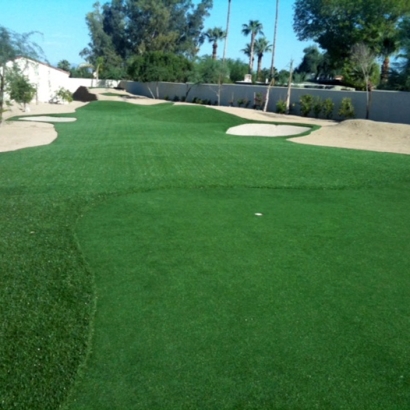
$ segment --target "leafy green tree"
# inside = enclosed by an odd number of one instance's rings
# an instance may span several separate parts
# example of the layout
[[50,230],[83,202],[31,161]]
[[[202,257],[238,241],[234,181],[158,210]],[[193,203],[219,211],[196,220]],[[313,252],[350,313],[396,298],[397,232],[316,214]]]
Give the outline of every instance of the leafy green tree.
[[89,63],[94,64],[98,57],[104,57],[105,63],[105,71],[109,71],[114,67],[125,66],[127,61],[136,54],[141,55],[147,52],[159,51],[165,53],[171,52],[189,57],[195,56],[204,40],[203,29],[203,21],[209,14],[209,10],[212,6],[212,0],[202,0],[198,1],[188,0],[112,0],[101,7],[99,3],[94,4],[94,10],[86,15],[86,20],[90,33],[91,41],[88,46],[81,54]]
[[197,83],[208,84],[215,84],[222,83],[226,82],[226,79],[229,79],[229,67],[220,60],[215,60],[208,56],[204,56],[199,58],[195,64],[194,67]]
[[7,84],[7,76],[11,69],[8,64],[16,58],[20,56],[31,58],[39,59],[43,57],[43,52],[39,46],[30,40],[30,39],[36,32],[31,32],[23,34],[19,34],[0,25],[0,124],[2,121],[2,114],[4,111],[4,97]]
[[[410,91],[410,17],[406,17],[400,22],[398,35],[399,51],[397,61],[393,64],[393,68],[389,70],[387,82],[385,80],[382,74],[383,87],[387,87],[391,89],[403,91]],[[382,67],[384,68],[384,63]]]
[[229,71],[230,79],[233,82],[239,81],[243,81],[245,76],[248,72],[248,64],[239,59],[233,60],[235,59],[226,59],[225,62]]
[[148,82],[156,82],[160,81],[171,82],[187,82],[192,68],[192,64],[186,57],[173,54],[174,53],[164,53],[157,51],[152,52],[148,52],[140,56],[133,57],[128,69],[128,73],[131,79],[135,81]]
[[24,111],[26,111],[26,105],[32,101],[36,93],[36,87],[30,83],[28,77],[24,75],[18,67],[14,66],[13,68],[8,70],[6,76],[6,91],[9,95],[11,100],[16,102],[24,106]]
[[305,73],[309,75],[313,75],[316,80],[319,75],[324,58],[323,54],[319,50],[317,46],[313,45],[308,47],[303,50],[304,54],[303,58],[301,63],[296,70],[297,73]]
[[[119,67],[124,68],[124,62],[120,55],[116,51],[114,46],[112,37],[104,31],[104,17],[99,3],[98,2],[94,4],[94,10],[86,15],[86,20],[89,31],[91,40],[87,48],[83,49],[80,54],[87,62],[89,64],[94,67],[98,65],[97,60],[103,58],[105,63],[104,66],[107,71],[113,68],[117,68]],[[100,73],[102,78],[106,78],[104,72]]]
[[[374,74],[375,70],[377,70],[378,66],[375,62],[376,54],[368,46],[363,43],[358,43],[353,46],[351,50],[351,55],[349,61],[350,72],[347,69],[345,75],[347,78],[350,74],[350,77],[356,79],[361,77],[361,83],[363,84],[363,88],[366,92],[366,119],[369,119],[370,109],[370,93],[374,85],[371,80],[372,73]],[[379,72],[376,71],[373,81],[379,81]]]
[[328,53],[333,63],[341,66],[350,55],[350,48],[352,44],[362,43],[366,45],[377,55],[381,55],[384,39],[397,31],[398,25],[402,18],[410,13],[410,0],[296,0],[294,4],[294,29],[299,40],[313,40]]
[[255,42],[254,50],[256,55],[257,55],[257,79],[261,80],[260,79],[262,68],[262,62],[264,54],[271,51],[272,50],[272,46],[265,37],[259,37]]
[[71,72],[71,66],[69,62],[69,61],[64,59],[59,62],[58,61],[57,68],[58,68],[65,71],[70,72]]
[[91,70],[87,67],[81,66],[82,65],[75,67],[76,66],[72,66],[70,70],[70,77],[73,78],[93,78],[92,70]]
[[259,34],[263,35],[263,27],[262,23],[257,20],[250,20],[248,24],[243,24],[242,27],[242,33],[246,36],[250,35],[251,36],[251,40],[249,44],[249,74],[252,74],[253,70],[254,60],[254,48],[256,37]]
[[215,61],[217,58],[217,56],[218,42],[222,40],[226,37],[226,32],[220,27],[215,27],[211,29],[208,29],[205,34],[205,35],[208,39],[209,42],[212,43],[212,57]]

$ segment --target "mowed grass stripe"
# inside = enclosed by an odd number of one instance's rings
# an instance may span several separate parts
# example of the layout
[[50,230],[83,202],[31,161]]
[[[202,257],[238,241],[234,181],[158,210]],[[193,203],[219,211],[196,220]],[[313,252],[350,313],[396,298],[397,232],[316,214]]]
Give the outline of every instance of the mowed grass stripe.
[[[407,218],[408,193],[401,202],[380,201],[375,191],[321,191],[250,189],[197,189],[193,190],[156,191],[119,198],[95,209],[82,220],[78,228],[80,243],[95,273],[98,299],[93,353],[71,409],[152,408],[253,408],[264,409],[287,408],[384,408],[405,406],[409,397],[403,378],[408,376],[406,315],[397,318],[397,306],[404,306],[408,300],[409,262],[408,228],[399,221]],[[374,213],[373,202],[378,204],[379,213]],[[255,210],[264,214],[255,216]]]
[[[0,312],[2,321],[0,350],[0,396],[4,408],[55,409],[66,399],[89,347],[90,321],[93,310],[93,294],[92,275],[79,250],[73,232],[77,220],[95,206],[112,197],[130,193],[169,188],[184,188],[214,186],[312,189],[317,190],[374,188],[380,196],[394,202],[402,200],[409,184],[409,156],[303,146],[290,143],[282,139],[252,138],[238,138],[224,135],[224,130],[247,121],[206,108],[165,105],[156,107],[142,107],[116,102],[94,102],[75,112],[76,123],[56,124],[58,139],[51,145],[0,154]],[[400,318],[407,313],[406,307],[398,307]],[[378,199],[372,205],[378,213]]]

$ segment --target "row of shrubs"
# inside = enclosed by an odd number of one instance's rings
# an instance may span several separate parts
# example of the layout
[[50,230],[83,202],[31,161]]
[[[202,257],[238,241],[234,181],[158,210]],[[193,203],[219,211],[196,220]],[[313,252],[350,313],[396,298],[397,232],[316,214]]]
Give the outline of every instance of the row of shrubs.
[[[300,114],[305,117],[312,115],[316,118],[323,117],[321,118],[332,119],[334,114],[335,106],[333,100],[329,98],[325,99],[321,99],[320,97],[307,94],[301,96],[299,102]],[[343,98],[340,105],[338,112],[339,117],[346,119],[353,118],[355,117],[355,110],[351,98]],[[255,96],[253,107],[255,109],[262,109],[264,104],[263,97],[259,92]],[[276,104],[276,112],[282,114],[286,114],[286,101],[280,99]],[[204,105],[216,105],[218,102],[194,97],[192,103]],[[252,104],[250,100],[243,98],[237,100],[237,106],[248,108]],[[173,99],[174,102],[185,102],[186,100],[185,96],[180,97],[176,96]],[[295,103],[290,108],[290,112],[293,112],[295,108]],[[234,101],[232,100],[229,106],[235,106]],[[170,100],[167,95],[164,100]]]
[[[302,95],[299,100],[300,112],[302,116],[308,117],[312,113],[315,118],[323,117],[330,120],[333,116],[335,105],[332,99],[328,98],[323,100],[322,98],[309,95]],[[338,111],[339,116],[345,119],[354,118],[355,114],[354,107],[351,98],[343,98]],[[279,100],[276,105],[276,113],[286,114],[286,102],[283,100]],[[290,107],[292,111],[293,107]]]
[[[314,118],[319,118],[322,113],[325,118],[329,119],[333,118],[333,114],[335,107],[334,102],[329,98],[323,100],[319,97],[315,97],[311,95],[307,94],[300,97],[300,109],[301,115],[306,117],[313,112]],[[338,111],[338,115],[343,118],[352,118],[355,116],[353,104],[351,98],[343,98]]]

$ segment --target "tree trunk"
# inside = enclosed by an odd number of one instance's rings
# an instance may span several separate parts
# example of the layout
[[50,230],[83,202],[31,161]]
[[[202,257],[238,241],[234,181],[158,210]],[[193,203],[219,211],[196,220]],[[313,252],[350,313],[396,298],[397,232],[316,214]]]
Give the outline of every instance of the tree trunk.
[[272,49],[272,57],[270,75],[270,80],[272,80],[273,78],[273,83],[274,85],[274,73],[275,53],[276,49],[277,29],[278,25],[279,9],[279,0],[276,0],[276,13],[275,18],[274,35]]
[[217,59],[217,51],[218,45],[216,41],[213,44],[212,49],[213,47],[212,59],[215,60]]
[[4,74],[5,68],[6,67],[0,67],[1,70],[2,68],[2,72],[0,74],[0,125],[2,124],[3,116],[4,98],[4,92],[5,82],[4,78],[5,72]]
[[260,75],[262,68],[262,61],[263,55],[258,55],[257,70],[257,79],[260,80]]
[[390,64],[390,60],[389,56],[385,56],[385,58],[382,65],[381,74],[381,82],[385,84],[387,83],[389,78]]
[[226,31],[224,47],[223,56],[223,62],[225,61],[227,48],[228,38],[230,21],[231,7],[231,0],[228,0],[228,9],[227,20]]
[[288,88],[287,92],[286,107],[286,114],[289,114],[290,110],[290,105],[291,91],[291,87],[293,75],[293,60],[291,60],[290,65],[290,70]]
[[276,0],[276,11],[275,22],[274,35],[272,49],[272,56],[270,74],[270,81],[266,91],[265,100],[265,104],[263,110],[265,113],[267,110],[270,95],[270,91],[273,86],[274,86],[275,82],[275,74],[274,69],[275,55],[276,47],[277,29],[278,24],[279,8],[279,0]]
[[249,70],[249,74],[252,74],[253,70],[254,60],[254,51],[255,35],[253,32],[251,35],[250,53]]

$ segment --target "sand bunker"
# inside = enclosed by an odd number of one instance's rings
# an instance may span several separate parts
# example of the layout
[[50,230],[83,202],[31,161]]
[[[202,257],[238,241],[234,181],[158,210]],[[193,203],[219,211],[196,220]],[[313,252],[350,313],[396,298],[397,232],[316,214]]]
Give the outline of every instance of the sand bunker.
[[68,117],[61,117],[43,116],[35,116],[31,117],[24,117],[19,119],[22,120],[27,121],[42,122],[72,122],[76,121],[76,118]]
[[12,122],[8,123],[5,123],[0,126],[0,152],[4,152],[13,151],[29,147],[33,147],[47,145],[53,142],[57,137],[57,133],[52,124],[36,122],[35,123],[19,122]]
[[226,133],[230,135],[243,136],[247,136],[272,137],[281,137],[301,134],[310,130],[310,127],[305,127],[299,126],[276,124],[245,124],[243,125],[236,126],[228,129]]
[[347,120],[333,127],[324,127],[307,136],[288,139],[295,143],[323,146],[353,149],[404,154],[410,154],[410,125],[378,122],[367,120]]

